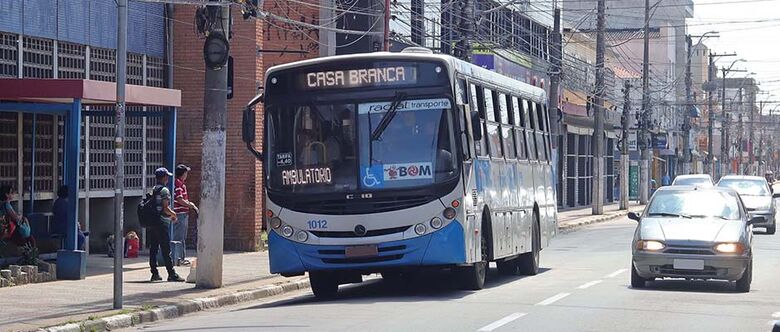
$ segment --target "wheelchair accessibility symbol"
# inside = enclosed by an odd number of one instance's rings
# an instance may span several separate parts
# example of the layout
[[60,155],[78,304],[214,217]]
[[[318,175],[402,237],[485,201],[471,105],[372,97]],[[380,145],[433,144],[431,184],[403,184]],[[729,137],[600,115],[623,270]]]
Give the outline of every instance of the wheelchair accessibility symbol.
[[382,177],[383,166],[379,166],[374,166],[363,168],[362,181],[362,185],[367,188],[380,188],[384,185]]

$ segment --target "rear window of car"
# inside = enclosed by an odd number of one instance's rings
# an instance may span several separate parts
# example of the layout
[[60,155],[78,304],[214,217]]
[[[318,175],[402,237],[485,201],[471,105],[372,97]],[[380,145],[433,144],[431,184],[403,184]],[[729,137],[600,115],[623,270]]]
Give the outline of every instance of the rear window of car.
[[712,185],[711,181],[707,178],[703,177],[690,177],[686,178],[676,178],[673,183],[675,185]]
[[722,179],[718,184],[718,186],[731,188],[738,192],[740,195],[755,196],[765,196],[770,195],[770,191],[767,184],[766,180],[738,179]]

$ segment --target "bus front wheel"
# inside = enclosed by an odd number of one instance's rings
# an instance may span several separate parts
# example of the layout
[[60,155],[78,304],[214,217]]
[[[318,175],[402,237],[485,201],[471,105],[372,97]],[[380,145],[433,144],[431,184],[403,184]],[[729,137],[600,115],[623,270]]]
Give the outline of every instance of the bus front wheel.
[[479,290],[484,287],[488,266],[488,245],[485,231],[488,228],[484,227],[480,237],[481,245],[481,255],[482,261],[473,263],[472,265],[460,268],[458,272],[463,289],[470,290]]
[[337,278],[332,274],[327,272],[319,271],[313,271],[309,273],[310,284],[313,292],[316,297],[320,299],[326,299],[335,297],[338,291],[339,282]]

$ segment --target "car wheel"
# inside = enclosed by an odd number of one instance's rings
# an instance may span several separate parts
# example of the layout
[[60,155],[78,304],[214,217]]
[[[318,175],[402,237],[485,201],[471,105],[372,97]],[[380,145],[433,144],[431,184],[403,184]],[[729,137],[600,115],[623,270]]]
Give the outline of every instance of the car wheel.
[[752,280],[752,259],[748,264],[747,268],[743,274],[742,278],[736,281],[736,290],[739,292],[743,292],[745,293],[750,291],[751,284]]
[[539,221],[538,215],[534,212],[534,221],[532,225],[532,248],[531,252],[523,254],[517,258],[517,265],[520,274],[527,275],[538,275],[540,255],[540,243],[541,245],[539,226],[538,219]]
[[309,273],[310,284],[313,292],[315,296],[319,299],[327,299],[335,297],[338,291],[339,284],[337,280],[332,273],[317,271],[313,271]]
[[768,226],[766,229],[767,234],[774,235],[776,231],[776,225],[771,225],[772,226]]
[[631,284],[632,288],[639,289],[644,288],[646,287],[647,279],[641,277],[632,262],[631,267]]

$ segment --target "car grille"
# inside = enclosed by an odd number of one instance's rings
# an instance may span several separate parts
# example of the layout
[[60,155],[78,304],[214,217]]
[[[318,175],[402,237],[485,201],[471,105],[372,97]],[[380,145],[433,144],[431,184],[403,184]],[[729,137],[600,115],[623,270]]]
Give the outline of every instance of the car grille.
[[411,196],[407,195],[400,196],[390,195],[391,196],[376,197],[369,199],[346,200],[342,198],[338,199],[322,200],[314,202],[298,200],[294,200],[285,206],[291,210],[306,213],[311,213],[333,215],[345,215],[386,212],[415,207],[429,203],[437,199],[435,195],[415,195]]
[[708,248],[694,247],[680,247],[674,246],[676,247],[670,247],[665,250],[664,249],[664,253],[675,254],[698,255],[716,255],[712,250]]
[[662,275],[672,277],[676,276],[685,277],[689,277],[693,276],[700,277],[718,277],[718,270],[714,268],[709,266],[705,266],[704,270],[692,270],[674,269],[673,265],[662,265],[659,270]]
[[365,235],[358,235],[351,231],[309,231],[314,235],[321,238],[348,238],[371,237],[380,236],[404,232],[412,226],[404,226],[400,227],[384,229],[372,230],[367,231]]

